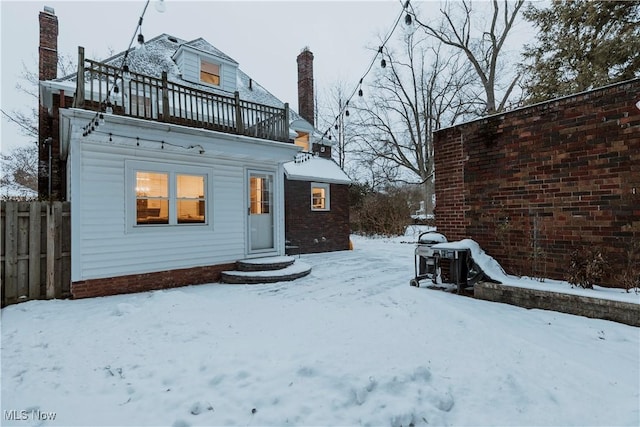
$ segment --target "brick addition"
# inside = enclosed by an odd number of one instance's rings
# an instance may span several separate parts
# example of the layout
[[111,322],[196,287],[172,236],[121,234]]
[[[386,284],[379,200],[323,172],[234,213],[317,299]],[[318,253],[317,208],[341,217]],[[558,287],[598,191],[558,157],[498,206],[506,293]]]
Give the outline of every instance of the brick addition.
[[605,284],[615,285],[615,274],[623,268],[627,249],[640,239],[640,111],[635,105],[640,99],[640,78],[493,116],[438,131],[435,135],[436,198],[436,226],[450,240],[473,238],[510,273],[564,280],[572,250],[584,245],[595,246],[603,251],[611,269]]
[[285,206],[286,240],[299,248],[294,252],[305,253],[312,253],[345,250],[349,250],[349,238],[350,234],[349,219],[349,189],[347,184],[330,184],[330,211],[311,211],[311,183],[307,181],[301,181],[285,179]]

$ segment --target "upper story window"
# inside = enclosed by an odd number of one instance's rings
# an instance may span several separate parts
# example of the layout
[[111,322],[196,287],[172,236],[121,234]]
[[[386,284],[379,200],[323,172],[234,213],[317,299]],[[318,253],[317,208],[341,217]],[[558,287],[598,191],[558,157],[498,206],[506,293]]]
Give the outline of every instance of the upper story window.
[[308,152],[310,151],[309,136],[309,134],[307,133],[298,132],[298,137],[294,139],[294,144],[303,148],[303,151]]
[[220,86],[220,65],[206,61],[201,59],[201,64],[200,78],[201,82],[212,85]]

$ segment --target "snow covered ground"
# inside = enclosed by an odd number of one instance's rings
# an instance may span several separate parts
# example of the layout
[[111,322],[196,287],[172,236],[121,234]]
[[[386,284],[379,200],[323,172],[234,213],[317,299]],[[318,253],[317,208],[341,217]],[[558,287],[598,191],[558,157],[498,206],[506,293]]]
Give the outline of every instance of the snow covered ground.
[[32,301],[2,309],[2,425],[113,426],[196,426],[218,425],[267,426],[304,425],[404,425],[524,425],[528,426],[589,425],[640,425],[640,329],[607,321],[493,303],[408,285],[413,274],[413,246],[398,239],[369,239],[354,237],[355,251],[301,256],[314,269],[310,275],[295,282],[264,285],[203,285],[163,291],[72,301]]

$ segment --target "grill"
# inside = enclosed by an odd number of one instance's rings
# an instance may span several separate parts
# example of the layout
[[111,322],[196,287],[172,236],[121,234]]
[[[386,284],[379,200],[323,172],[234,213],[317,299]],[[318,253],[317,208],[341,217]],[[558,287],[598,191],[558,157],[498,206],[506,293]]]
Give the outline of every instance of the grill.
[[[410,282],[411,286],[420,287],[420,280],[429,279],[434,284],[450,283],[456,285],[460,294],[465,288],[474,286],[484,275],[482,271],[473,261],[469,248],[454,242],[448,242],[444,235],[434,232],[426,232],[419,235],[418,242],[414,254],[414,268],[415,276]],[[445,268],[445,276],[443,280],[442,267],[448,265],[448,273]]]

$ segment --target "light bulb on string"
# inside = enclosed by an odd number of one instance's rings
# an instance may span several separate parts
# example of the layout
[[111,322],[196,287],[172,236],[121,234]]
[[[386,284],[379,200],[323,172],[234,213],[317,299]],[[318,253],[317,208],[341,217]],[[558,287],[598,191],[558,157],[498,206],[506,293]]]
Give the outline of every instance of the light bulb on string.
[[363,92],[361,88],[358,90],[358,96],[361,97],[363,96]]
[[345,111],[345,116],[349,117],[350,113],[348,109]]
[[138,44],[137,49],[144,49],[144,42],[145,42],[143,34],[140,32],[137,37],[137,40]]
[[166,5],[164,1],[165,0],[156,0],[154,5],[156,10],[160,13],[164,13],[166,10]]
[[131,76],[129,66],[125,63],[122,68],[123,74],[123,79],[128,80],[130,80]]
[[386,68],[386,60],[383,58],[380,63],[380,64],[382,68]]
[[412,18],[410,14],[408,12],[405,17],[405,24],[408,26],[412,25]]

